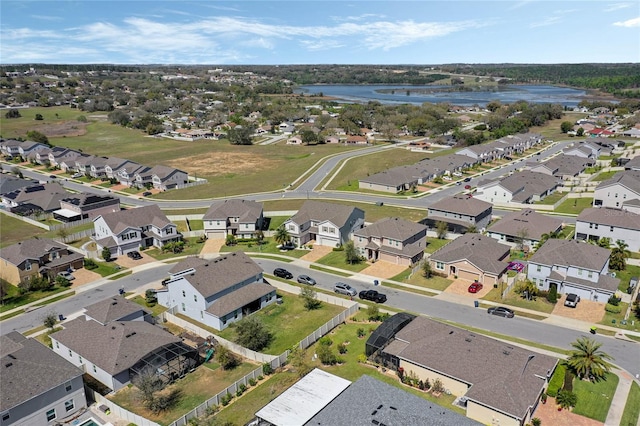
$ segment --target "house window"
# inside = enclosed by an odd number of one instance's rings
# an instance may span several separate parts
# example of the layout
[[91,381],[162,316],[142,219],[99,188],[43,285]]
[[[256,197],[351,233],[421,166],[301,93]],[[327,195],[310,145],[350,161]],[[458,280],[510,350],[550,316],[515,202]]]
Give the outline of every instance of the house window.
[[55,343],[56,347],[56,349],[59,349],[59,342],[56,341]]
[[72,390],[72,383],[70,381],[65,383],[65,391],[68,392]]
[[288,227],[288,230],[293,231],[295,230],[295,226],[292,224],[291,223]]
[[4,413],[2,416],[2,421],[4,422],[8,420],[9,420],[10,416],[10,413]]
[[203,311],[201,311],[201,319],[203,319]]
[[83,364],[83,360],[82,356],[79,356],[79,363],[82,364]]
[[68,349],[70,350],[67,352],[69,352],[69,356],[72,357],[73,355],[72,350]]
[[329,233],[334,234],[335,232],[335,228],[331,227],[329,229]]
[[583,275],[583,271],[582,269],[578,269],[578,275],[581,276]]
[[186,297],[186,291],[184,290],[182,290],[182,293],[183,297]]
[[97,373],[97,368],[95,364],[93,366],[93,372],[96,373]]
[[197,302],[197,295],[194,294],[194,302]]
[[32,268],[32,266],[30,262],[26,262],[25,265],[25,269],[26,271],[30,271]]
[[597,231],[598,227],[598,224],[595,224],[595,228]]
[[588,278],[592,278],[593,277],[593,273],[592,271],[588,271]]
[[181,304],[182,310],[182,311],[186,311],[186,307],[185,303],[183,303]]
[[322,232],[325,233],[329,232],[328,231],[328,227],[324,226],[322,228]]
[[610,232],[613,232],[614,231],[614,227],[612,226],[610,226]]
[[536,267],[536,271],[539,272],[541,272],[541,265],[537,265]]
[[173,228],[168,228],[166,233],[169,234],[173,234]]
[[444,263],[442,262],[436,262],[436,269],[443,270],[445,269]]
[[65,401],[65,408],[66,412],[68,412],[74,409],[74,402],[72,398],[71,400]]
[[589,229],[590,227],[592,229],[593,227],[593,223],[590,223],[589,225]]
[[47,422],[54,420],[56,417],[56,413],[55,408],[46,412],[46,416]]

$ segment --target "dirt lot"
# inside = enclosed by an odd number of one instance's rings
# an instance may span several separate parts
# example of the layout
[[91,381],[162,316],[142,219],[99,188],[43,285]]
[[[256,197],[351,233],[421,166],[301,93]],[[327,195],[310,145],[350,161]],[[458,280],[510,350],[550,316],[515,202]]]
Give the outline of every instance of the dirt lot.
[[385,279],[393,277],[399,274],[407,269],[407,266],[399,265],[384,261],[378,261],[360,272],[363,274],[378,277],[382,279]]
[[63,121],[51,123],[43,123],[33,126],[33,129],[44,134],[50,138],[62,137],[67,136],[67,137],[80,136],[86,134],[86,129],[87,123],[72,120],[70,121]]
[[458,279],[451,284],[446,288],[445,292],[460,295],[462,295],[479,299],[487,295],[493,287],[492,285],[484,285],[483,289],[476,293],[469,293],[468,288],[472,282]]
[[189,174],[199,176],[206,175],[211,176],[242,173],[254,173],[261,170],[272,168],[276,166],[277,161],[266,159],[253,153],[208,153],[188,157],[184,157],[171,161],[166,162],[167,165],[189,172]]
[[564,294],[561,299],[560,297],[552,313],[552,314],[593,323],[599,323],[603,318],[605,313],[604,309],[604,305],[605,304],[587,300],[581,300],[578,304],[576,308],[566,307],[564,303],[566,297]]

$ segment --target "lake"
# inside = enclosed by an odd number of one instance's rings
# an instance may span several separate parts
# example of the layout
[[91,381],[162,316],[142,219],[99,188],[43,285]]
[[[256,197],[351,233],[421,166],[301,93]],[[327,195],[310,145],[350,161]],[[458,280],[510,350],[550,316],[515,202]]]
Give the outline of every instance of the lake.
[[454,105],[467,106],[475,105],[484,106],[492,100],[497,100],[504,104],[508,104],[523,100],[532,103],[553,103],[571,107],[578,105],[587,92],[583,90],[546,85],[508,85],[491,90],[481,91],[442,91],[452,86],[424,85],[420,86],[406,85],[307,85],[296,88],[295,93],[318,94],[338,98],[346,102],[359,102],[378,101],[384,104],[400,104],[407,103],[414,104],[447,102]]

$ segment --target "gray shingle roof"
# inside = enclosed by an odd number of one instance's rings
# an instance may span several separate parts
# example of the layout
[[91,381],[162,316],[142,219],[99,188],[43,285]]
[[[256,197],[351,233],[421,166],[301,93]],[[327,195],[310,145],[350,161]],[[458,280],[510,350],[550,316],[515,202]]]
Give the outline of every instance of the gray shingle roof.
[[609,259],[611,250],[575,240],[553,239],[549,239],[541,246],[537,250],[528,262],[550,266],[557,265],[573,266],[600,272]]
[[[451,197],[445,198],[429,206],[429,210],[448,212],[476,217],[488,209],[492,209],[492,204],[466,195],[456,195]],[[437,215],[437,211],[433,213]]]
[[244,306],[260,298],[276,291],[276,287],[265,283],[256,282],[244,286],[216,300],[206,311],[214,315],[219,318]]
[[241,224],[242,223],[255,223],[263,212],[263,208],[262,204],[251,200],[231,199],[212,204],[203,217],[203,220],[226,220],[232,217],[238,217]]
[[482,424],[464,416],[367,375],[363,375],[307,422],[307,425],[329,426],[342,425],[347,423],[351,426],[371,426],[373,419],[384,425],[419,426],[474,426]]
[[501,219],[490,226],[487,231],[517,237],[523,230],[526,231],[526,239],[530,239],[539,241],[543,233],[550,233],[556,231],[561,227],[563,223],[561,219],[544,215],[530,209],[523,209],[523,210],[510,213],[506,215]]
[[384,351],[414,363],[445,374],[471,385],[465,396],[469,399],[522,419],[528,408],[535,405],[545,384],[544,378],[553,371],[558,360],[552,357],[540,354],[465,330],[422,317],[417,317],[396,334],[396,339],[408,343],[399,347],[387,347]]
[[594,223],[601,225],[610,226],[633,230],[640,230],[640,215],[625,210],[603,207],[601,208],[588,208],[583,210],[579,215],[576,220],[581,222]]
[[114,296],[85,307],[85,315],[97,321],[102,324],[106,324],[110,322],[119,320],[127,316],[137,312],[144,311],[145,314],[150,314],[142,306],[121,296]]
[[640,194],[640,171],[632,170],[626,170],[616,173],[614,176],[607,180],[603,181],[597,186],[596,190],[602,189],[612,185],[619,184],[639,194]]
[[80,355],[86,360],[112,375],[117,374],[131,367],[146,355],[155,350],[171,343],[181,342],[181,339],[156,326],[144,321],[134,321],[114,322],[104,325],[92,320],[86,321],[84,317],[80,317],[64,324],[66,328],[50,335],[51,337]]
[[[194,272],[183,276],[196,290],[206,298],[210,297],[228,288],[257,276],[263,272],[262,268],[257,264],[243,252],[238,251],[214,259],[196,263]],[[170,287],[171,282],[167,283]]]
[[388,218],[384,218],[355,232],[353,235],[367,237],[381,237],[389,239],[397,240],[401,242],[427,230],[426,226],[418,223],[395,217],[390,217]]
[[34,339],[26,338],[16,331],[0,336],[0,348],[2,359],[2,363],[0,375],[0,411],[8,410],[69,381],[83,374],[82,370],[76,367]]
[[584,170],[592,161],[581,157],[569,155],[560,155],[541,163],[532,162],[527,164],[534,172],[539,167],[545,168],[551,171],[556,176],[575,176]]
[[341,204],[328,203],[314,200],[306,200],[297,213],[290,218],[290,220],[297,224],[305,223],[311,221],[321,222],[328,221],[339,227],[343,227],[353,212],[358,211],[362,213],[362,217],[364,217],[364,212],[358,208]]
[[508,264],[504,261],[500,260],[509,254],[511,247],[507,245],[499,243],[495,240],[489,237],[479,234],[467,233],[455,239],[435,252],[430,256],[430,260],[450,263],[462,260],[467,260],[481,270],[495,274],[499,274],[505,271]]
[[37,261],[48,252],[65,248],[66,249],[64,245],[48,238],[33,238],[31,239],[25,240],[4,248],[0,250],[0,258],[1,258],[14,265],[19,265],[27,259]]
[[163,212],[162,212],[157,204],[151,205],[102,215],[102,217],[113,233],[117,234],[130,227],[134,227],[138,228],[143,226],[152,225],[162,229],[171,223]]

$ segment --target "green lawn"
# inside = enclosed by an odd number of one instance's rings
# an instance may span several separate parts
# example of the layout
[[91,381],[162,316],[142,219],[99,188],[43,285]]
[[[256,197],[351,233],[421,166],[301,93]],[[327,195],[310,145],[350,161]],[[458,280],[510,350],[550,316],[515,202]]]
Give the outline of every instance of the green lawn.
[[189,226],[191,231],[197,231],[204,230],[204,225],[203,220],[199,220],[191,219],[189,221]]
[[635,320],[633,325],[631,324],[635,317],[632,311],[629,320],[624,324],[621,322],[623,321],[628,308],[629,304],[624,302],[620,302],[621,312],[616,314],[611,313],[605,311],[605,314],[602,320],[599,324],[607,325],[625,330],[635,331],[640,332],[640,320]]
[[636,426],[640,417],[640,386],[635,382],[633,382],[627,400],[620,425],[621,426]]
[[185,243],[184,249],[181,253],[163,252],[159,248],[154,248],[146,250],[145,253],[157,260],[163,260],[170,259],[177,256],[191,256],[199,254],[204,244],[204,241],[199,243],[197,238],[184,238]]
[[551,313],[556,305],[549,303],[544,297],[537,297],[533,300],[526,300],[512,290],[507,295],[504,299],[500,297],[502,288],[498,287],[499,288],[494,288],[485,296],[482,299],[516,307],[533,310],[545,313]]
[[269,227],[267,228],[271,231],[274,231],[280,227],[289,217],[290,216],[273,216],[268,218],[269,222]]
[[[279,355],[299,342],[332,318],[342,312],[345,308],[322,302],[321,309],[309,311],[305,309],[302,300],[296,295],[279,292],[279,296],[284,300],[282,304],[272,304],[253,314],[261,319],[265,326],[274,333],[274,339],[269,346],[261,351],[268,354]],[[230,327],[222,331],[215,333],[226,339],[233,341],[236,335],[234,327]]]
[[577,404],[573,410],[574,413],[602,422],[606,420],[610,405],[618,383],[619,379],[616,374],[608,373],[606,380],[596,383],[592,383],[584,380],[574,379],[573,386],[573,390],[578,398]]
[[[411,275],[412,269],[408,268],[407,270],[391,278],[391,280],[435,290],[443,291],[454,281],[438,276],[432,276],[428,279],[424,277],[420,271]],[[407,291],[411,291],[409,288]]]
[[137,295],[130,299],[128,299],[142,306],[145,310],[150,311],[153,317],[156,317],[167,310],[167,308],[163,306],[156,303],[153,307],[149,307],[146,303],[146,299],[142,296],[141,295]]
[[564,193],[556,192],[546,197],[541,201],[536,202],[535,204],[548,205],[552,205],[554,204],[563,198],[566,194],[567,193]]
[[354,272],[359,272],[370,266],[365,262],[354,263],[350,264],[345,261],[345,251],[333,251],[320,259],[315,262],[322,265],[343,269]]
[[624,271],[609,271],[616,273],[616,278],[620,278],[620,284],[619,282],[618,290],[622,292],[626,292],[627,291],[631,276],[632,277],[640,277],[640,266],[631,265],[627,264]]
[[4,312],[32,303],[39,301],[39,300],[59,293],[70,289],[69,288],[57,287],[53,287],[48,290],[40,290],[27,293],[21,294],[16,286],[4,282],[2,283],[6,296],[2,299],[2,303],[0,306],[0,313]]
[[439,249],[450,242],[450,240],[444,239],[440,239],[431,237],[427,237],[427,245],[425,249],[426,254],[427,253],[432,254]]
[[38,236],[42,236],[48,232],[47,230],[27,223],[23,221],[8,215],[0,213],[0,247],[5,247],[17,243],[26,239],[30,239]]
[[620,171],[606,171],[602,172],[602,171],[597,174],[597,175],[590,179],[591,182],[596,181],[604,181],[609,179],[619,172]]
[[248,243],[242,242],[232,246],[223,245],[220,251],[223,252],[233,252],[235,251],[252,252],[270,254],[279,254],[297,258],[299,258],[310,252],[307,250],[298,250],[298,249],[283,251],[277,248],[278,244],[271,238],[265,238],[262,245],[258,245],[256,242]]
[[572,199],[567,199],[562,203],[554,210],[556,213],[560,213],[576,215],[580,214],[584,209],[592,207],[593,202],[593,198],[576,198]]

